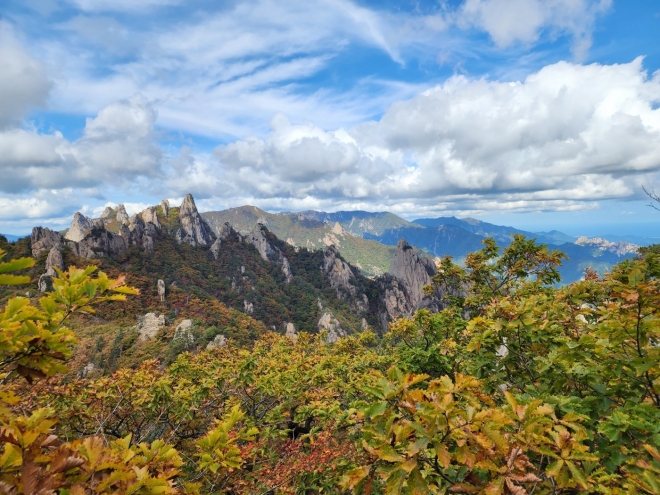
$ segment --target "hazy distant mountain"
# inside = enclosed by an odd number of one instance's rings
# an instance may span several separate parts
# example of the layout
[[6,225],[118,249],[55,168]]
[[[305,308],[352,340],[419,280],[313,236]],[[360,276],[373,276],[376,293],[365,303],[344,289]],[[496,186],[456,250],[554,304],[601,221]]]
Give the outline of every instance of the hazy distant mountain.
[[492,237],[500,243],[508,244],[511,239],[511,234],[520,234],[530,238],[536,238],[538,242],[550,244],[562,244],[566,242],[572,242],[576,239],[557,231],[546,233],[540,232],[536,233],[522,230],[507,226],[500,226],[469,217],[460,219],[452,216],[453,217],[424,218],[415,220],[414,223],[427,227],[436,227],[444,225],[459,227],[466,231],[477,235],[481,237]]
[[14,242],[21,238],[23,236],[19,236],[8,234],[0,234],[0,236],[2,236],[6,238],[8,242]]

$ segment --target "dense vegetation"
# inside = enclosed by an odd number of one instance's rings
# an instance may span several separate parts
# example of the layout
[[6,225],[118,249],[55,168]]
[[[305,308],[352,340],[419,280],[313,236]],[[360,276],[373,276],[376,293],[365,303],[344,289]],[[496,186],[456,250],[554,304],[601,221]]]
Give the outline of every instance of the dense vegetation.
[[[467,258],[462,268],[446,257],[433,283],[442,286],[447,308],[437,314],[421,310],[413,318],[397,320],[382,339],[364,331],[328,346],[319,335],[300,333],[296,342],[263,329],[248,340],[207,351],[181,353],[167,366],[164,357],[95,377],[65,375],[66,362],[74,355],[76,336],[66,325],[99,325],[92,315],[96,307],[108,322],[140,295],[124,284],[139,285],[140,276],[95,273],[96,266],[83,270],[72,267],[54,280],[54,290],[38,300],[9,292],[0,319],[0,442],[0,493],[90,493],[373,494],[480,493],[487,494],[660,493],[660,256],[651,248],[636,259],[623,262],[604,278],[588,270],[583,281],[555,288],[562,256],[518,236],[501,254],[493,241]],[[34,262],[24,257],[0,265],[0,284],[17,288],[31,280],[24,274]]]

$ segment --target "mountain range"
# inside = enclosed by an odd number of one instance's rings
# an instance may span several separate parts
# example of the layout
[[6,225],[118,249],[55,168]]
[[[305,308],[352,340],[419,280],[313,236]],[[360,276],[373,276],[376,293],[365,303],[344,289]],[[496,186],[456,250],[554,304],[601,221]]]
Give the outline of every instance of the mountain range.
[[578,238],[557,231],[543,232],[530,232],[506,226],[501,226],[471,218],[442,217],[417,219],[411,222],[388,212],[342,211],[331,213],[315,211],[291,212],[272,214],[251,205],[220,211],[203,212],[202,216],[215,231],[227,221],[240,232],[247,233],[258,224],[263,224],[278,237],[293,246],[302,246],[315,249],[334,244],[346,259],[367,276],[377,276],[387,271],[394,248],[400,239],[404,239],[412,246],[419,250],[418,255],[436,258],[449,255],[460,261],[469,253],[481,249],[485,238],[492,236],[502,248],[510,244],[513,234],[519,234],[549,245],[567,254],[568,258],[560,269],[563,283],[580,280],[587,266],[602,274],[623,259],[634,254],[636,246],[622,241],[615,243],[591,242],[584,237],[582,243],[576,244]]

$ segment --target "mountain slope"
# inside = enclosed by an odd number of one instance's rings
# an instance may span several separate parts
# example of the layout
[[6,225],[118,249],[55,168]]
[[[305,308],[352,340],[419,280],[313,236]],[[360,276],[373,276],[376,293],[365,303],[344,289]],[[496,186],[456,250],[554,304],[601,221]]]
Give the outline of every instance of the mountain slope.
[[274,214],[266,212],[254,206],[245,206],[226,210],[200,213],[202,217],[217,234],[227,221],[241,234],[246,234],[254,229],[258,223],[265,225],[278,238],[284,240],[291,246],[312,249],[321,249],[334,244],[340,251],[343,257],[367,276],[379,276],[388,270],[390,261],[394,253],[395,248],[354,235],[346,231],[339,222],[330,223],[320,219],[321,215],[316,216],[317,211],[308,216],[308,212],[294,214],[290,213]]

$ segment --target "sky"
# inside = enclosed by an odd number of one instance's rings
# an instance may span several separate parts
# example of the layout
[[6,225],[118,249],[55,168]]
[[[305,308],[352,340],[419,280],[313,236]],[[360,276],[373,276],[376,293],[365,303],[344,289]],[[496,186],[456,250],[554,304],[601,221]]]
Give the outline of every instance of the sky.
[[94,218],[108,205],[125,204],[130,215],[167,197],[176,206],[186,193],[192,193],[200,210],[217,210],[249,204],[271,211],[348,210],[390,211],[408,219],[454,215],[539,231],[557,229],[574,235],[608,233],[660,236],[660,212],[652,209],[642,187],[660,192],[660,3],[655,0],[463,0],[445,1],[253,0],[247,1],[169,0],[4,0],[0,15],[0,233],[27,234],[36,225],[65,229],[76,210]]

